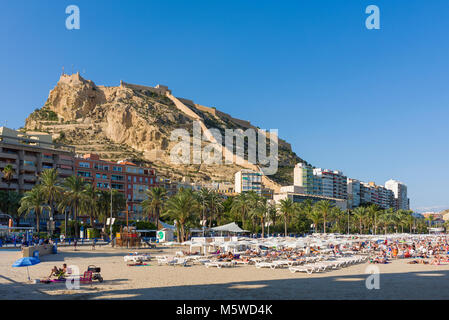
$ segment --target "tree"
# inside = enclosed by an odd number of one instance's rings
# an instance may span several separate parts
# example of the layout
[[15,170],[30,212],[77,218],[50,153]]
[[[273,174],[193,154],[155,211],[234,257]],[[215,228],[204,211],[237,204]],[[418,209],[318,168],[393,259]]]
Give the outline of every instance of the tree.
[[274,203],[270,202],[268,205],[267,211],[268,227],[268,233],[270,233],[269,227],[271,223],[273,225],[273,229],[275,229],[276,225],[277,218],[278,214],[276,206]]
[[325,233],[326,233],[326,229],[327,219],[328,215],[331,213],[333,206],[330,201],[326,200],[321,200],[315,204],[316,210],[320,211],[322,216],[323,222],[324,228],[323,226],[324,232]]
[[213,219],[215,218],[217,219],[217,223],[220,224],[222,216],[221,215],[223,207],[223,199],[221,195],[214,191],[211,191],[208,201],[208,203],[210,210],[211,215],[210,216],[210,222],[209,226],[211,229]]
[[84,212],[87,212],[89,215],[92,228],[94,228],[95,223],[94,222],[96,217],[98,217],[99,213],[99,193],[98,191],[92,183],[86,183],[83,191],[83,195],[84,193],[83,201],[81,201],[81,206]]
[[367,209],[369,218],[373,227],[373,233],[376,234],[377,232],[377,216],[380,212],[380,210],[378,206],[376,205],[370,205]]
[[6,198],[5,196],[6,204],[6,208],[7,209],[3,210],[6,214],[7,213],[10,211],[10,202],[11,198],[10,189],[11,183],[13,179],[15,172],[12,166],[13,165],[7,164],[9,165],[6,165],[2,171],[1,171],[3,175],[2,179],[4,180],[8,187],[7,193],[8,193]]
[[[86,200],[86,196],[85,189],[86,184],[85,180],[81,177],[75,176],[70,176],[63,181],[63,186],[65,189],[64,196],[60,203],[60,208],[64,207],[64,208],[68,207],[72,209],[73,216],[73,220],[77,222],[79,212]],[[79,231],[78,224],[75,224],[75,236],[79,238]]]
[[58,178],[58,174],[56,169],[47,169],[42,172],[39,178],[38,182],[41,187],[40,189],[44,196],[46,201],[50,208],[50,218],[53,219],[54,217],[55,203],[59,201],[64,191],[64,189],[60,186],[60,182]]
[[195,216],[198,211],[200,207],[198,201],[194,196],[192,191],[188,189],[181,190],[174,196],[169,199],[166,204],[166,210],[163,215],[168,217],[172,219],[175,223],[177,228],[178,236],[178,241],[184,242],[186,233],[185,227],[188,222],[194,220]]
[[148,213],[149,217],[152,217],[156,222],[156,229],[159,230],[159,221],[161,212],[164,204],[167,199],[167,193],[165,188],[161,187],[156,187],[146,190],[147,199],[142,202],[142,208]]
[[253,206],[250,212],[250,215],[257,220],[259,220],[261,224],[261,228],[262,238],[264,238],[265,228],[264,230],[265,219],[267,214],[268,208],[267,203],[267,199],[263,197],[257,195],[253,200]]
[[19,193],[14,191],[8,191],[7,196],[7,207],[5,212],[10,214],[13,218],[14,219],[17,226],[20,225],[20,221],[22,217],[22,213],[19,213],[18,210],[20,206],[20,201],[22,197],[23,196]]
[[12,165],[8,164],[9,165],[6,165],[2,171],[3,176],[3,180],[7,183],[8,187],[8,191],[10,188],[11,182],[15,173],[14,169],[13,169]]
[[312,210],[308,212],[308,218],[313,222],[314,226],[314,231],[315,233],[318,232],[318,226],[319,224],[322,220],[322,213],[315,205]]
[[358,223],[359,221],[359,226],[360,234],[364,233],[363,232],[363,221],[366,219],[367,215],[367,209],[364,207],[358,207],[353,210],[354,217],[357,219]]
[[242,227],[245,223],[247,216],[247,215],[251,208],[250,209],[250,204],[249,199],[247,193],[241,193],[237,196],[236,196],[233,202],[232,208],[231,212],[235,213],[240,216],[242,224]]
[[288,198],[280,200],[279,207],[279,209],[284,218],[284,233],[286,237],[288,235],[287,230],[287,223],[289,219],[294,212],[294,204],[291,198]]
[[35,186],[31,191],[25,193],[23,198],[20,201],[20,207],[18,210],[19,214],[26,213],[26,214],[34,213],[36,220],[36,230],[38,234],[40,231],[40,217],[42,213],[45,209],[49,209],[49,205],[45,204],[46,200],[45,196],[41,191],[39,186]]
[[206,227],[207,217],[208,205],[210,194],[210,190],[206,188],[202,188],[194,195],[196,195],[198,202],[201,207],[202,215],[202,221],[204,222],[203,226]]

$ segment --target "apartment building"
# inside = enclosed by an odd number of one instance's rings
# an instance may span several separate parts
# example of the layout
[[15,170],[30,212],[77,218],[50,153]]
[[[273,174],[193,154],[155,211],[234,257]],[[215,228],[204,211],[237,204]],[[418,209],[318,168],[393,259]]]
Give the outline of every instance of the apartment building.
[[392,179],[388,180],[385,184],[385,188],[392,191],[394,195],[394,206],[396,210],[402,209],[405,210],[409,210],[410,206],[410,201],[408,197],[407,196],[407,186],[403,183],[399,181]]
[[361,203],[361,184],[359,180],[347,178],[347,184],[348,204],[348,208],[351,209],[358,207]]
[[[119,161],[118,164],[123,166],[123,170],[125,174],[125,191],[127,199],[128,212],[132,212],[139,217],[143,217],[144,213],[141,204],[146,198],[146,190],[147,190],[156,186],[156,171],[152,168],[144,167],[140,167],[133,163],[128,161]],[[120,183],[120,181],[116,181],[112,180],[116,183]]]
[[242,169],[235,174],[235,192],[238,193],[253,191],[262,196],[262,173],[246,169]]
[[0,179],[0,190],[12,190],[22,193],[31,190],[35,185],[41,172],[47,169],[56,169],[62,179],[74,174],[74,163],[73,159],[75,148],[53,142],[51,135],[39,133],[24,133],[3,127],[0,127],[0,170],[3,170],[7,165],[11,165],[14,170],[13,180],[8,184],[4,181]]
[[318,177],[321,181],[321,195],[326,197],[340,199],[347,199],[348,195],[347,184],[347,177],[343,175],[342,171],[334,171],[326,169],[316,168],[313,171],[314,176]]
[[87,181],[91,182],[98,190],[108,190],[113,189],[123,193],[126,199],[128,212],[135,218],[140,218],[144,216],[141,202],[146,199],[145,191],[156,186],[156,177],[155,170],[151,168],[140,167],[133,163],[126,161],[113,162],[102,160],[97,154],[85,154],[87,155],[75,157],[75,167],[76,175],[82,177]]
[[299,163],[295,165],[294,170],[294,180],[293,185],[296,186],[303,188],[305,194],[312,194],[316,193],[316,189],[314,188],[315,182],[320,180],[316,179],[313,173],[313,168],[303,163]]

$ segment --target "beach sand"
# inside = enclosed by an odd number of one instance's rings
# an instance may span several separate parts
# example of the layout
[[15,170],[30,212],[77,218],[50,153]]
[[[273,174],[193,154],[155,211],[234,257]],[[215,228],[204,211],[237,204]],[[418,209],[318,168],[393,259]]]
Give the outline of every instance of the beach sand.
[[102,284],[95,280],[92,285],[83,284],[79,290],[67,290],[65,283],[37,284],[28,283],[26,268],[11,268],[13,262],[22,256],[20,252],[0,251],[0,299],[94,299],[166,299],[183,300],[212,299],[236,300],[259,299],[266,300],[287,299],[449,299],[449,265],[408,265],[406,260],[397,260],[385,265],[376,265],[380,272],[380,289],[367,290],[365,283],[368,276],[366,269],[371,265],[367,263],[327,272],[314,274],[297,273],[293,274],[287,269],[257,269],[253,266],[238,266],[234,268],[209,268],[199,265],[185,267],[177,266],[158,266],[156,261],[150,261],[150,266],[140,267],[128,267],[122,257],[131,251],[136,251],[153,255],[172,254],[181,248],[163,248],[134,250],[99,247],[94,251],[89,247],[81,247],[75,252],[73,248],[59,248],[57,255],[42,256],[40,264],[28,268],[32,279],[41,279],[48,276],[53,266],[61,267],[64,262],[69,265],[77,265],[82,272],[86,270],[89,264],[101,267],[101,274],[105,280]]

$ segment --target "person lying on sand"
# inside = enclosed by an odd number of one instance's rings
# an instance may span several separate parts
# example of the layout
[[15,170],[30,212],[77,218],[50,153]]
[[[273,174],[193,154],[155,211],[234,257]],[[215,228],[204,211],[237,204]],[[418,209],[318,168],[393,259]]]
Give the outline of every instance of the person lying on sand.
[[407,262],[407,264],[428,264],[429,262],[425,260],[414,260]]
[[432,265],[440,265],[440,262],[441,260],[439,255],[436,255],[434,259],[429,263]]

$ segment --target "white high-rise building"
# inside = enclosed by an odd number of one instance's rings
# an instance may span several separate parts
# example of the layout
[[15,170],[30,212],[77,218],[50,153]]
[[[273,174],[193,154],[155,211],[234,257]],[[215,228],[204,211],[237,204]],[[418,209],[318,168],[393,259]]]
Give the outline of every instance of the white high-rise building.
[[402,209],[405,210],[409,210],[409,200],[407,196],[407,186],[403,183],[399,181],[391,179],[392,180],[388,180],[385,184],[385,188],[392,191],[394,194],[395,209],[398,210]]
[[335,171],[319,168],[315,168],[317,169],[313,169],[313,174],[321,179],[321,193],[323,196],[335,198],[340,199],[347,199],[347,177],[343,175],[342,171]]
[[246,169],[242,169],[235,174],[235,192],[238,193],[253,191],[260,195],[262,194],[262,173]]

